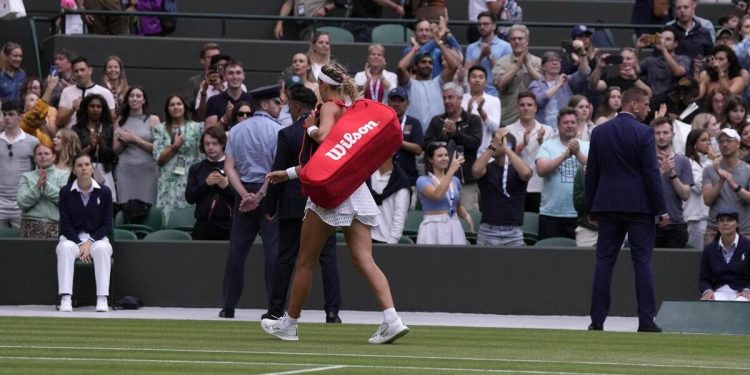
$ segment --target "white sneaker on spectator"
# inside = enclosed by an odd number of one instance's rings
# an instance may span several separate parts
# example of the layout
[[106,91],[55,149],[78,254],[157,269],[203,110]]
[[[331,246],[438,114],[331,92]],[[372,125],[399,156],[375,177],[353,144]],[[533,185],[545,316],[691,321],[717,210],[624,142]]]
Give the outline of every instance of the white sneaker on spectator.
[[405,325],[404,325],[400,317],[391,322],[383,322],[379,328],[367,341],[371,344],[389,344],[408,333],[410,329]]
[[286,316],[285,316],[277,320],[269,319],[261,319],[261,326],[265,332],[282,340],[287,341],[297,341],[299,340],[297,332],[297,324],[289,325],[287,321]]
[[71,312],[73,311],[72,304],[72,299],[70,295],[63,295],[60,302],[59,311],[62,312]]
[[98,296],[97,298],[96,311],[99,312],[108,312],[109,310],[107,298],[106,296]]

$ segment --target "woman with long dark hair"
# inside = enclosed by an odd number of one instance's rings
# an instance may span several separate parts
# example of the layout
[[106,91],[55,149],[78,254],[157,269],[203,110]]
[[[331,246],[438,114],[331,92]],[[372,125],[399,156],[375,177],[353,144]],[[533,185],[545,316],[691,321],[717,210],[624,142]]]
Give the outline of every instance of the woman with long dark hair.
[[425,156],[425,167],[427,175],[418,177],[416,184],[417,193],[424,212],[424,216],[418,231],[417,244],[466,245],[466,237],[458,217],[464,218],[473,228],[473,224],[470,214],[460,205],[461,187],[461,181],[454,175],[465,161],[464,156],[454,152],[453,158],[449,157],[448,149],[445,142],[433,142],[427,146]]
[[742,93],[746,86],[746,77],[748,77],[748,72],[743,70],[735,53],[730,46],[718,45],[712,49],[708,59],[708,64],[705,71],[700,74],[699,87],[699,98],[701,98],[707,93],[716,88],[721,87],[727,88],[733,95],[738,95]]
[[115,125],[114,152],[119,155],[119,161],[116,169],[118,201],[123,203],[132,199],[136,199],[152,204],[156,202],[158,171],[153,155],[153,138],[152,131],[159,122],[159,118],[151,113],[146,92],[140,86],[131,86],[125,94],[125,101],[120,108],[120,115]]
[[696,249],[701,250],[704,243],[704,236],[707,224],[707,220],[709,212],[709,207],[705,205],[703,198],[702,190],[703,170],[712,164],[707,156],[711,147],[709,133],[707,129],[694,129],[689,132],[686,142],[686,151],[685,156],[690,160],[693,176],[694,183],[691,187],[691,193],[689,198],[684,204],[684,218],[687,223],[688,235],[688,244]]
[[740,96],[733,96],[726,99],[721,115],[722,121],[721,128],[731,128],[738,131],[747,121],[747,105],[745,100]]
[[[297,329],[297,321],[300,317],[303,305],[309,293],[313,274],[319,259],[321,249],[330,236],[335,232],[336,226],[343,229],[349,251],[356,268],[369,284],[375,295],[383,312],[384,320],[380,327],[368,341],[372,344],[390,343],[407,333],[408,329],[396,312],[387,278],[376,264],[372,256],[372,241],[370,227],[378,224],[379,210],[364,181],[362,185],[349,197],[337,207],[333,209],[325,209],[308,198],[302,226],[299,254],[296,263],[287,313],[279,320],[263,319],[261,325],[264,331],[282,340],[298,340]],[[346,109],[346,101],[357,100],[359,93],[356,84],[343,67],[337,64],[323,65],[318,78],[321,96],[324,102],[321,106],[319,112],[311,114],[306,123],[308,134],[316,145],[323,142]],[[296,166],[284,171],[275,171],[268,174],[267,178],[272,183],[282,182],[290,178],[297,178],[302,166]]]
[[598,125],[615,117],[621,108],[622,89],[618,86],[609,86],[602,96],[602,101],[599,106],[596,115],[595,124]]
[[77,122],[72,129],[78,136],[81,144],[82,152],[89,155],[95,170],[94,175],[98,183],[106,185],[112,191],[112,197],[116,200],[116,193],[113,175],[112,173],[117,162],[117,157],[114,151],[114,126],[111,111],[104,97],[98,94],[90,94],[83,99],[77,112]]
[[187,173],[190,166],[200,161],[201,157],[199,147],[200,138],[202,129],[202,124],[191,121],[184,99],[178,95],[172,95],[167,98],[165,105],[165,121],[156,125],[152,130],[153,140],[153,156],[156,160],[159,167],[159,175],[157,189],[156,206],[162,210],[167,223],[173,210],[189,206],[184,196],[187,184]]

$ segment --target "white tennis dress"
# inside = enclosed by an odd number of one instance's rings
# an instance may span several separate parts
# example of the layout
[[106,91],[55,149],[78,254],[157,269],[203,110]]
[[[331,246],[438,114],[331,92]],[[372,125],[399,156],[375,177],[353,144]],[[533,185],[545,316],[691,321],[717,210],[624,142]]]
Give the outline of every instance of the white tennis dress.
[[312,200],[308,198],[305,210],[307,216],[307,210],[311,210],[317,214],[325,223],[334,227],[346,227],[350,226],[355,218],[362,223],[369,226],[377,226],[380,212],[366,184],[364,183],[345,200],[340,205],[333,209],[328,209],[317,205]]

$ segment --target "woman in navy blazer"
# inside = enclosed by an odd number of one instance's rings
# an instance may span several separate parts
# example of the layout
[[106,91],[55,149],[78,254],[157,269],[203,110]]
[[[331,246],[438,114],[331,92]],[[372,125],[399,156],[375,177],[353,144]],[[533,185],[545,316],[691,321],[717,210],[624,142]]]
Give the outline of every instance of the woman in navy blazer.
[[739,213],[733,209],[720,209],[716,216],[720,236],[705,247],[702,255],[699,279],[699,287],[701,294],[701,300],[734,301],[750,301],[750,241],[737,232]]
[[87,263],[94,262],[97,291],[97,301],[96,312],[108,312],[107,297],[109,293],[109,284],[111,264],[112,247],[107,237],[113,230],[113,213],[112,194],[108,187],[99,185],[93,178],[94,168],[89,154],[79,154],[73,160],[73,169],[68,184],[61,189],[59,194],[60,232],[59,242],[56,249],[58,264],[58,286],[61,297],[60,312],[72,312],[71,297],[75,262],[77,258]]

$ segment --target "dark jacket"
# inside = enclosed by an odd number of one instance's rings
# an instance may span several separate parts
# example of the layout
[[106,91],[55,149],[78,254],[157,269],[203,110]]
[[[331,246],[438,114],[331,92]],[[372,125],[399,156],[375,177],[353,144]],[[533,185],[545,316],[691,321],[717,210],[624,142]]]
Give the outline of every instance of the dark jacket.
[[[302,194],[301,185],[298,179],[294,179],[279,184],[271,185],[264,201],[264,211],[269,214],[278,214],[280,220],[289,219],[301,219],[304,215],[304,208],[306,203],[307,197]],[[303,116],[291,125],[279,131],[277,141],[277,147],[272,170],[284,170],[299,164],[299,156],[302,145],[304,130],[302,126],[306,116]]]
[[[466,160],[461,168],[456,174],[465,184],[476,181],[471,172],[471,167],[476,159],[478,149],[482,140],[483,128],[482,121],[480,117],[462,110],[460,121],[456,125],[456,129],[452,135],[445,137],[443,133],[445,114],[433,117],[425,133],[425,145],[429,145],[430,143],[443,141],[445,142],[454,141],[456,145],[460,145],[464,147],[464,156]],[[453,152],[452,146],[448,147],[449,152]]]
[[60,235],[65,236],[69,240],[79,244],[83,241],[78,237],[78,233],[83,232],[87,233],[96,241],[100,240],[109,235],[113,229],[113,208],[112,195],[110,189],[103,185],[98,188],[94,188],[86,206],[84,206],[79,191],[71,191],[72,182],[61,188],[59,195],[60,231]]
[[737,247],[729,263],[726,263],[719,244],[720,238],[712,242],[704,248],[701,260],[699,279],[699,291],[702,293],[709,289],[715,290],[724,285],[729,285],[733,290],[741,291],[746,288],[750,288],[750,241],[740,234]]
[[666,213],[661,178],[657,164],[654,131],[636,119],[633,114],[622,112],[612,119],[594,128],[591,138],[587,165],[585,189],[587,202],[586,210],[591,213],[614,212],[660,215]]
[[191,204],[195,204],[195,218],[199,220],[204,220],[218,222],[228,222],[232,220],[231,211],[234,200],[234,191],[230,183],[224,190],[217,185],[209,186],[205,181],[209,174],[218,169],[223,171],[224,165],[224,161],[214,162],[205,159],[200,162],[192,165],[189,170],[185,196],[186,201]]

